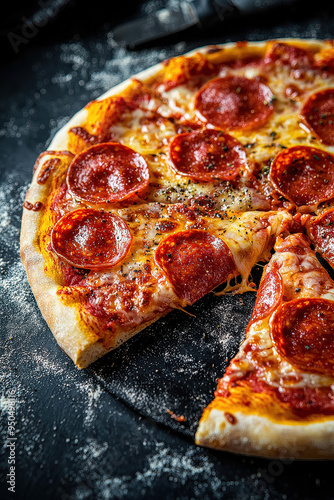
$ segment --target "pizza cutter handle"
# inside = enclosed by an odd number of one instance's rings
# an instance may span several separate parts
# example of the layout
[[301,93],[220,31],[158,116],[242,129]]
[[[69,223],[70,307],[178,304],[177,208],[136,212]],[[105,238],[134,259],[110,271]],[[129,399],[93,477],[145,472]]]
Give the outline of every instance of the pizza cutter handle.
[[251,0],[194,0],[192,4],[196,11],[196,15],[200,27],[207,29],[208,27],[217,23],[217,16],[220,21],[224,21],[231,16],[240,15],[249,15],[264,12],[268,10],[277,8],[294,3],[298,0],[257,0],[259,1]]

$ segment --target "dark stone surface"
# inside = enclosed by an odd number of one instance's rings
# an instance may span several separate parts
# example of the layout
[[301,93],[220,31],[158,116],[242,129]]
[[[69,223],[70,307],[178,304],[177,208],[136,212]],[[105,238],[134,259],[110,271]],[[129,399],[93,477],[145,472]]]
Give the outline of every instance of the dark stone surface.
[[[191,33],[185,41],[133,52],[114,46],[109,27],[99,24],[88,33],[78,27],[76,36],[59,28],[58,36],[36,38],[3,66],[0,82],[1,143],[0,200],[0,278],[1,282],[0,333],[1,447],[8,434],[8,417],[13,389],[16,436],[15,447],[16,499],[52,499],[165,498],[298,499],[333,498],[331,475],[332,464],[327,462],[270,461],[200,449],[193,444],[194,431],[202,410],[212,397],[217,378],[222,374],[229,359],[235,354],[255,300],[255,295],[247,294],[241,297],[205,298],[192,307],[193,318],[177,310],[86,370],[78,371],[56,344],[36,305],[19,259],[19,233],[22,204],[36,158],[48,145],[55,132],[77,111],[89,101],[129,76],[166,58],[205,44],[235,40],[258,40],[284,36],[330,38],[334,32],[333,8],[319,1],[317,12],[307,1],[302,8],[237,21],[205,38]],[[0,498],[11,498],[7,489],[9,448],[2,446]],[[179,424],[170,418],[167,409],[186,417],[185,424]]]

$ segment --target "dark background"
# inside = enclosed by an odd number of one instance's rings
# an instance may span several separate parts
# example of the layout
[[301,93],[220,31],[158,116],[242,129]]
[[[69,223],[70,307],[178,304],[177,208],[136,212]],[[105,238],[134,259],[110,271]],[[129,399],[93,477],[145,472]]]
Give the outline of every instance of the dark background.
[[[168,57],[175,56],[202,45],[241,40],[261,40],[280,37],[334,38],[334,7],[320,0],[316,4],[306,1],[265,14],[231,21],[207,32],[192,31],[140,50],[130,51],[116,45],[112,38],[112,27],[133,15],[152,12],[167,3],[155,0],[142,5],[137,2],[63,2],[47,2],[47,12],[35,2],[18,2],[7,5],[8,14],[1,16],[0,29],[1,52],[0,103],[0,278],[1,286],[0,323],[1,464],[0,498],[45,499],[173,498],[280,499],[333,499],[332,463],[267,460],[222,453],[196,447],[193,443],[194,432],[202,410],[212,398],[217,378],[222,375],[227,363],[236,353],[255,300],[255,295],[207,297],[191,308],[192,317],[177,310],[86,370],[78,371],[56,344],[36,305],[19,259],[19,238],[21,209],[36,157],[47,148],[56,131],[78,110],[105,91],[132,75]],[[5,445],[8,429],[9,392],[12,388],[14,392],[16,419],[16,494],[8,493],[6,484],[9,450]],[[29,21],[41,14],[45,26],[29,32]],[[171,419],[167,409],[185,417],[186,422],[179,423]],[[257,281],[261,271],[260,267],[253,272]],[[169,0],[167,7],[174,6],[177,0]]]

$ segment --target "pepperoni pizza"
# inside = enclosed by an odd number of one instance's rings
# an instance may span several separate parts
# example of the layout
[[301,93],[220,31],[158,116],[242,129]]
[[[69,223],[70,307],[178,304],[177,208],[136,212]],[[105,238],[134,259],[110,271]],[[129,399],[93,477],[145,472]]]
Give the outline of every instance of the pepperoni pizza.
[[267,261],[252,317],[246,331],[246,339],[218,385],[215,398],[203,414],[196,437],[197,444],[250,454],[304,458],[334,458],[334,283],[317,258],[312,247],[334,266],[334,42],[282,40],[257,43],[242,43],[206,47],[185,56],[175,57],[142,73],[115,88],[83,109],[56,135],[48,151],[39,156],[24,206],[20,252],[37,302],[57,341],[78,367],[84,368],[174,308],[185,308],[225,282],[225,291],[240,293],[255,289],[248,281],[253,266],[260,261]]

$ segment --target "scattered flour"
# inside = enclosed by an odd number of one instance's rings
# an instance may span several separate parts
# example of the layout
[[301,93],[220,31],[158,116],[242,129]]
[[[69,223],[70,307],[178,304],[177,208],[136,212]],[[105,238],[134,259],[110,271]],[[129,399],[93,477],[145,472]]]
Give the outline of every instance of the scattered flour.
[[[184,498],[189,498],[187,492],[191,491],[193,498],[199,498],[209,490],[209,494],[204,498],[221,498],[221,493],[226,479],[223,474],[218,474],[211,459],[200,451],[201,450],[192,446],[180,449],[168,447],[162,441],[151,443],[150,452],[146,455],[145,464],[142,469],[138,470],[132,474],[114,475],[112,476],[102,471],[94,481],[94,493],[96,497],[105,500],[116,498],[121,499],[131,497],[135,493],[141,492],[140,498],[149,497],[149,492],[163,481],[180,486],[184,489]],[[91,441],[78,450],[79,458],[83,458],[87,472],[94,455],[105,453],[108,444],[99,444],[96,448],[96,443]],[[87,494],[91,493],[89,481],[78,485],[73,492],[73,497],[79,499],[84,490]],[[233,485],[231,480],[229,486]]]
[[90,381],[83,384],[78,385],[78,389],[84,394],[86,400],[84,405],[85,411],[85,417],[84,422],[87,426],[91,425],[95,417],[95,410],[98,402],[103,392],[102,386],[91,383]]
[[4,395],[2,395],[0,399],[0,408],[1,412],[7,412],[12,408],[13,404],[14,404],[16,408],[19,404],[23,402],[23,401],[20,400],[15,398],[9,398]]
[[42,370],[44,374],[51,375],[59,376],[65,374],[65,367],[58,362],[52,359],[50,353],[44,349],[42,352],[40,350],[32,352],[32,358],[36,365],[36,370]]
[[95,98],[112,87],[137,73],[139,68],[143,70],[173,55],[181,54],[184,50],[184,43],[180,43],[171,47],[152,50],[144,50],[130,54],[126,49],[115,44],[111,32],[107,36],[107,42],[110,48],[106,52],[106,47],[101,45],[96,46],[95,58],[91,58],[88,52],[80,42],[76,42],[61,45],[60,50],[60,59],[68,68],[68,72],[61,70],[52,77],[52,82],[64,88],[73,85],[73,81],[77,82],[77,85],[87,91],[91,98]]
[[102,455],[107,451],[109,446],[107,442],[103,442],[101,445],[96,439],[91,438],[87,438],[86,445],[77,447],[77,453],[85,462],[87,469],[93,465],[95,460]]
[[174,452],[170,449],[165,447],[165,443],[157,442],[155,452],[147,457],[148,465],[144,470],[136,472],[136,479],[149,487],[164,473],[168,473],[173,476],[177,477],[182,485],[196,477],[201,477],[204,473],[210,477],[213,489],[221,484],[221,478],[217,478],[214,472],[213,467],[206,456],[199,458],[198,450],[193,447],[189,447],[185,454],[181,454]]

